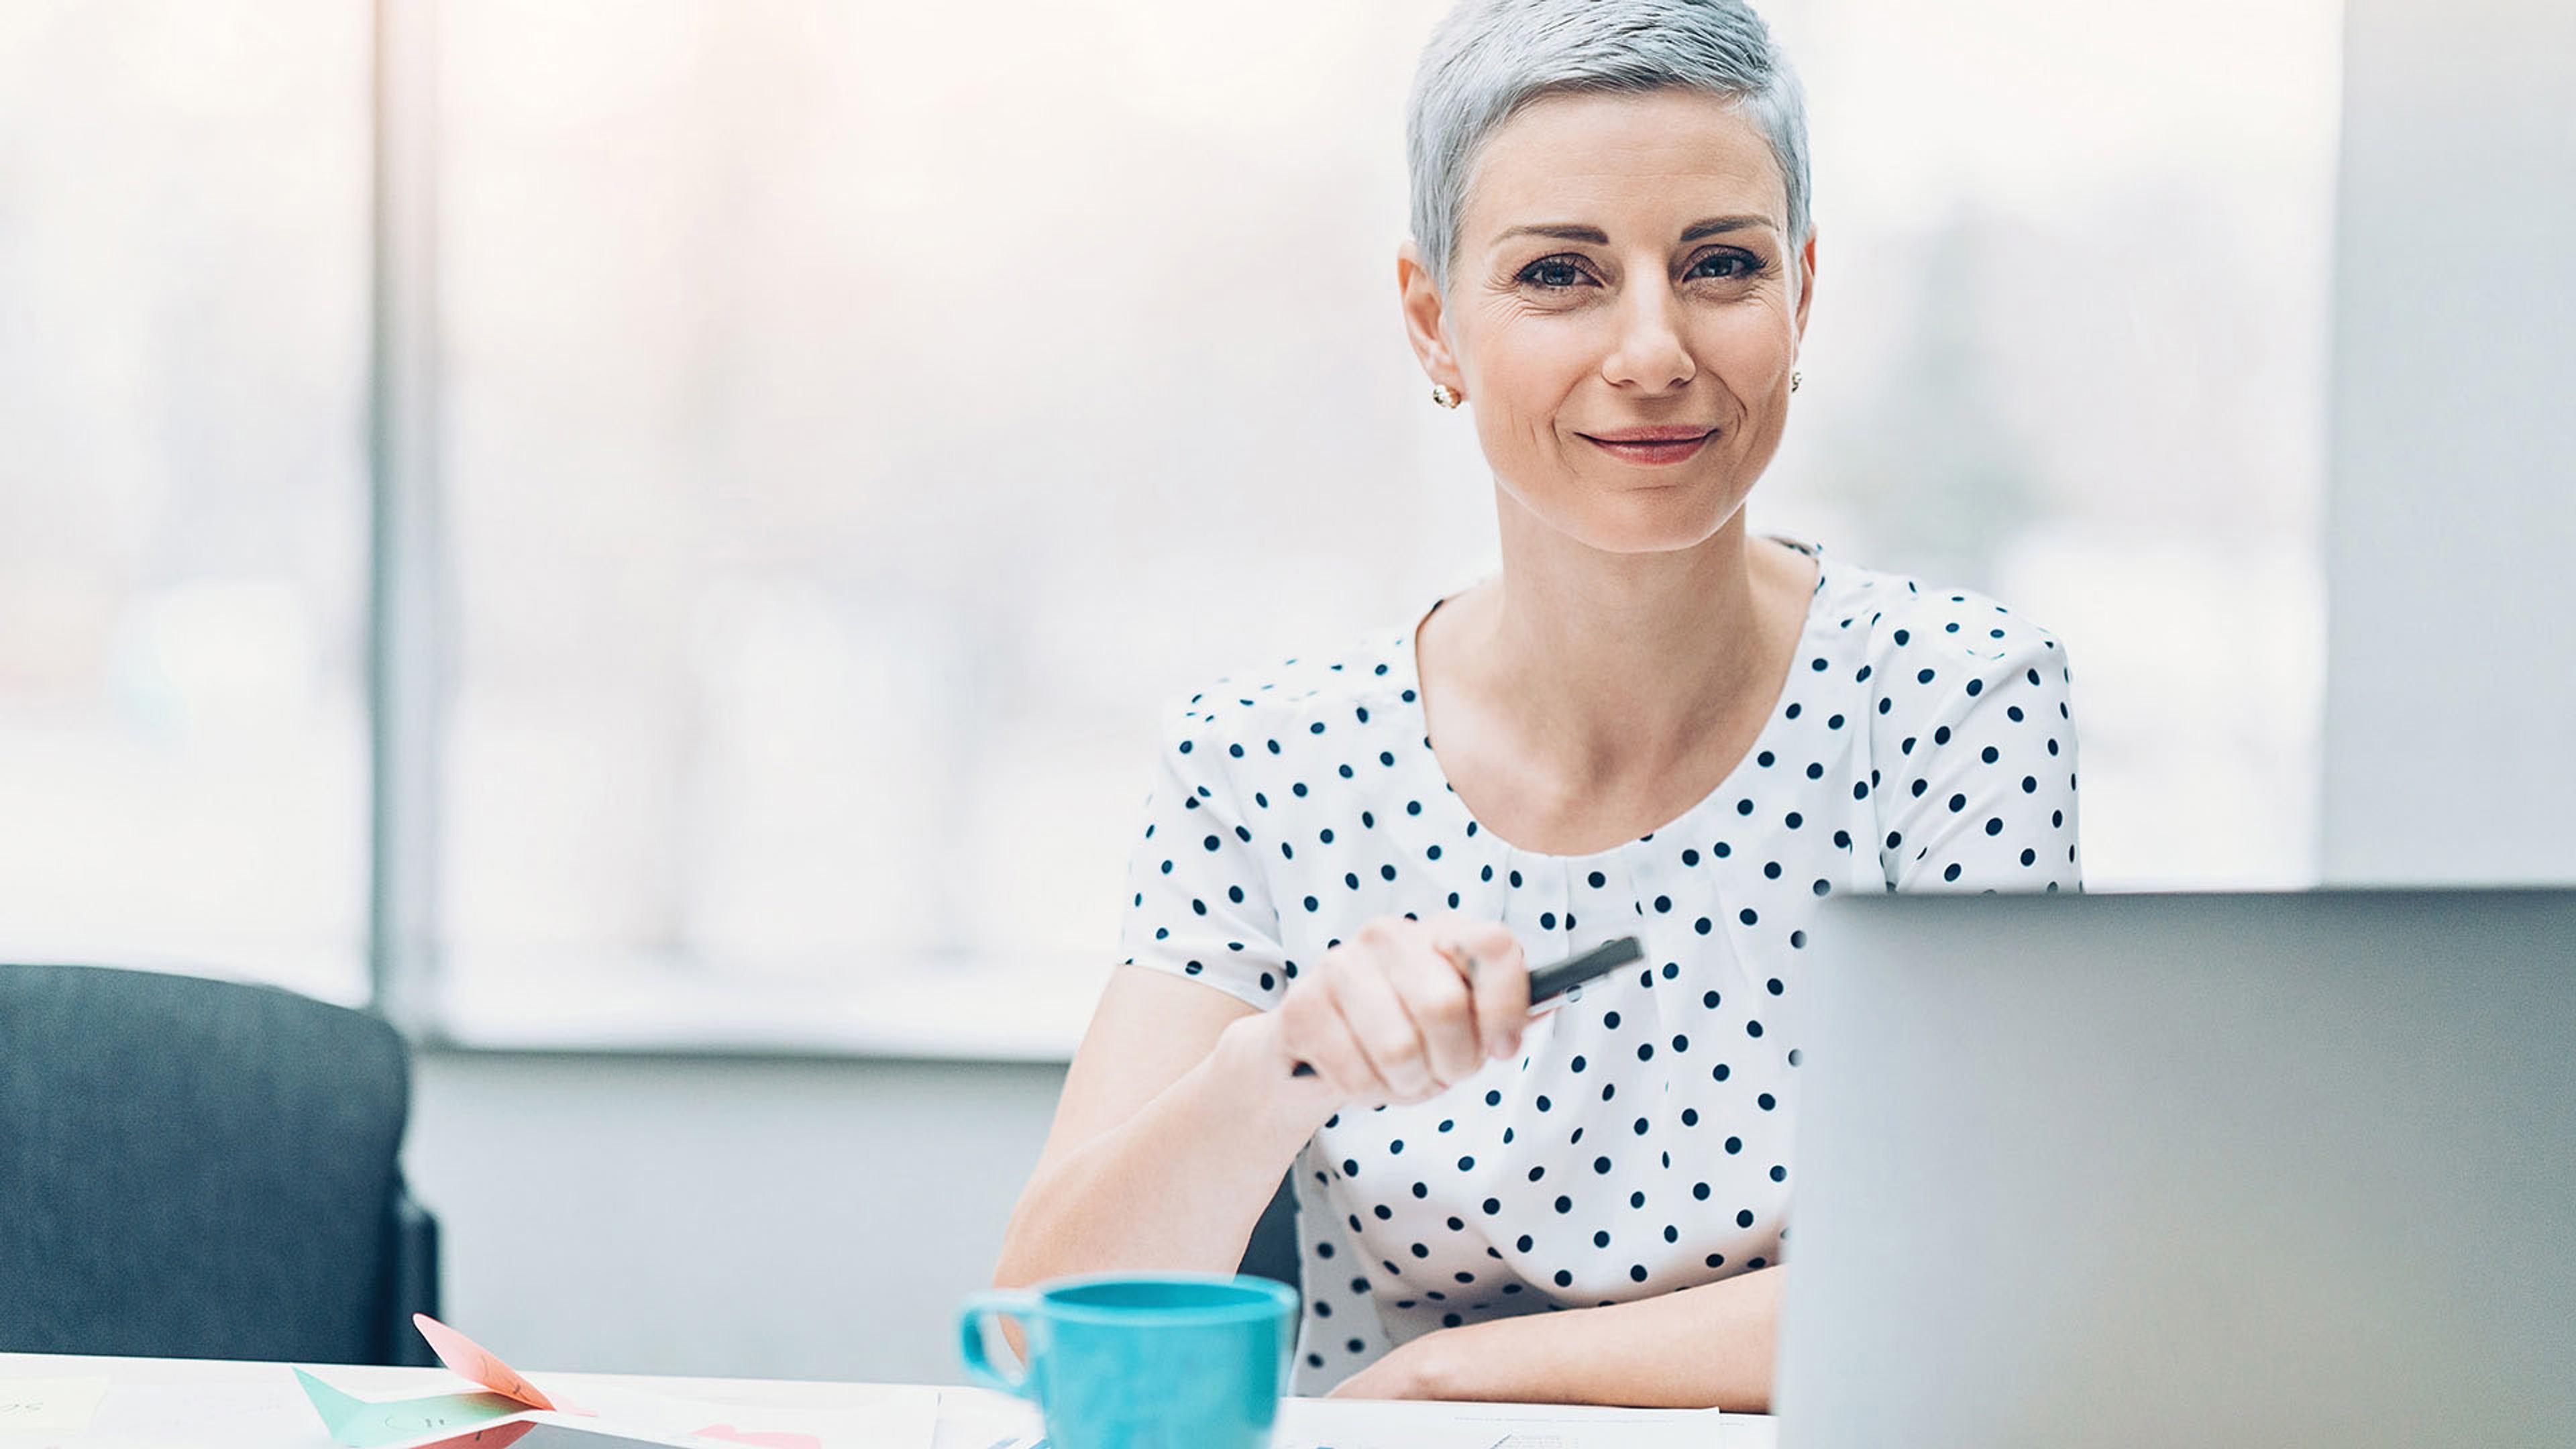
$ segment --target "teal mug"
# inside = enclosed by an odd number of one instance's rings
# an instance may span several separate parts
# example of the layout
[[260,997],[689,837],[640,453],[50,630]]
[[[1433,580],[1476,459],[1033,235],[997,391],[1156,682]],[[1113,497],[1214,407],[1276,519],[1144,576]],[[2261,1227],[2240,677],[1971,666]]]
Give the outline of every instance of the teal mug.
[[[1298,1301],[1295,1290],[1261,1277],[1208,1275],[1099,1275],[1055,1280],[1028,1290],[982,1292],[969,1297],[960,1315],[961,1354],[974,1381],[1036,1401],[1055,1449],[1265,1449],[1291,1369]],[[987,1349],[990,1319],[1015,1318],[1026,1332],[1027,1363],[1015,1372],[996,1367]]]

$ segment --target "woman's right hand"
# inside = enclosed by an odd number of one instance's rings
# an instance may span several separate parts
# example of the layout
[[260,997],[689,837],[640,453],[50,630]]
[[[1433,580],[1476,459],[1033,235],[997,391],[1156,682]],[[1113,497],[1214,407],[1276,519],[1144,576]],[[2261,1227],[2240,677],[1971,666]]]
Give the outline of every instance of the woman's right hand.
[[1411,1104],[1429,1099],[1473,1075],[1490,1060],[1517,1052],[1528,1019],[1530,974],[1519,944],[1502,924],[1452,915],[1419,922],[1400,917],[1380,917],[1331,950],[1290,988],[1281,1004],[1266,1016],[1284,1079],[1297,1061],[1313,1066],[1315,1077],[1283,1081],[1283,1087],[1337,1109],[1346,1105]]

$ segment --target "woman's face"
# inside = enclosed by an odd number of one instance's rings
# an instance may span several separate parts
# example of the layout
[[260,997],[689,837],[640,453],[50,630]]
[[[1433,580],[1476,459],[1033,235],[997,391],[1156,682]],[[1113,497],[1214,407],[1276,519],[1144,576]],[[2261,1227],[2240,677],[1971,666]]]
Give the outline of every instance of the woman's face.
[[[1716,97],[1673,89],[1644,95],[1556,95],[1534,102],[1490,135],[1471,180],[1447,299],[1439,297],[1410,242],[1400,262],[1408,325],[1427,372],[1468,397],[1482,447],[1506,495],[1545,524],[1592,548],[1627,553],[1693,548],[1731,520],[1778,447],[1811,287],[1813,247],[1790,253],[1783,178],[1760,131]],[[1638,443],[1639,433],[1683,440]]]

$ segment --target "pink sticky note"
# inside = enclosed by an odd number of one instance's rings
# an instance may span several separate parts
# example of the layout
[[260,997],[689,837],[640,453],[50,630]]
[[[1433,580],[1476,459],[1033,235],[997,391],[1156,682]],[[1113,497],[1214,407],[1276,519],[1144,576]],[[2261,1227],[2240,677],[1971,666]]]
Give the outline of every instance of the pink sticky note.
[[424,1314],[414,1314],[415,1325],[441,1361],[455,1373],[491,1391],[535,1409],[554,1410],[558,1407],[550,1398],[507,1365],[460,1332]]

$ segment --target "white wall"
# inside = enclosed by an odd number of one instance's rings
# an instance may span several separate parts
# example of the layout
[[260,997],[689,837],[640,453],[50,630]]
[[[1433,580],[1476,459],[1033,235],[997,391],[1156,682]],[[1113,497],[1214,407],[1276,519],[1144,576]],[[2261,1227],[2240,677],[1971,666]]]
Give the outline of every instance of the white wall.
[[2343,153],[2338,222],[2328,544],[2330,623],[2320,858],[2328,881],[2576,881],[2576,499],[2576,7],[2565,0],[2350,0],[2347,19]]
[[952,1324],[959,1297],[986,1283],[1010,1208],[1041,1143],[1063,1075],[1062,1066],[881,1060],[806,1060],[431,1052],[417,1053],[413,1117],[404,1160],[415,1191],[443,1224],[445,1309],[451,1321],[515,1364],[539,1368],[912,1382],[959,1382]]

